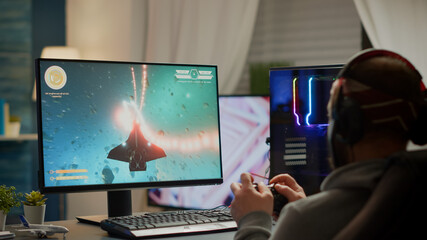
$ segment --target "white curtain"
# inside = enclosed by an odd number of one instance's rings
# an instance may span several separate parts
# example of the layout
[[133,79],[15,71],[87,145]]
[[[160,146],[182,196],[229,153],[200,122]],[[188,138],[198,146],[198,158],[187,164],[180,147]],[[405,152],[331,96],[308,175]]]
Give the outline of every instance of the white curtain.
[[67,45],[79,49],[82,59],[108,60],[131,61],[143,61],[144,39],[145,41],[146,9],[147,1],[133,0],[66,0],[66,37]]
[[162,62],[175,62],[205,64],[213,64],[218,65],[219,77],[219,91],[223,94],[229,94],[233,92],[237,85],[246,60],[255,22],[258,4],[258,0],[176,0],[172,1],[166,0],[149,0],[146,50],[145,59],[149,61]]
[[83,58],[92,59],[124,60],[131,61],[166,62],[204,64],[213,64],[218,65],[219,90],[221,94],[232,94],[236,88],[245,64],[255,22],[259,0],[120,0],[68,0],[67,5],[67,45],[79,48]]
[[363,25],[372,43],[375,48],[385,48],[400,53],[412,62],[424,77],[423,81],[427,84],[427,1],[423,0],[354,0],[355,4]]
[[[354,0],[355,4],[363,25],[374,47],[388,49],[399,53],[409,59],[419,71],[422,75],[424,84],[427,84],[427,29],[426,25],[427,21],[427,1],[423,0]],[[416,150],[421,148],[426,149],[427,145],[420,147],[410,143],[407,150]]]

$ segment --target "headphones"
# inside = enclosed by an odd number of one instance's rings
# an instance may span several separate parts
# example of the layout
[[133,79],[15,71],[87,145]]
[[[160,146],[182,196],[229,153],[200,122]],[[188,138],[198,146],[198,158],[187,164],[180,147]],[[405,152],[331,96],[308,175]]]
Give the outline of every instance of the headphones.
[[[343,94],[342,86],[341,84],[339,91],[337,100],[332,109],[332,123],[331,123],[333,137],[337,140],[348,145],[352,145],[359,141],[363,136],[364,126],[363,113],[358,102],[352,98]],[[342,82],[342,77],[337,80]]]
[[[364,131],[364,123],[363,112],[358,102],[350,97],[343,94],[342,85],[339,90],[338,97],[332,108],[332,118],[330,124],[331,129],[328,133],[328,139],[333,151],[333,144],[332,140],[334,139],[349,145],[352,145],[356,143],[363,137]],[[408,136],[410,140],[419,145],[427,144],[427,98],[426,89],[422,81],[422,76],[416,69],[407,59],[396,53],[387,50],[377,49],[368,49],[357,54],[353,57],[350,60],[338,74],[337,77],[337,81],[341,81],[347,77],[350,68],[354,65],[365,60],[376,57],[385,56],[401,61],[413,71],[418,76],[420,83],[420,90],[423,95],[423,101],[421,104],[417,118],[408,131]]]

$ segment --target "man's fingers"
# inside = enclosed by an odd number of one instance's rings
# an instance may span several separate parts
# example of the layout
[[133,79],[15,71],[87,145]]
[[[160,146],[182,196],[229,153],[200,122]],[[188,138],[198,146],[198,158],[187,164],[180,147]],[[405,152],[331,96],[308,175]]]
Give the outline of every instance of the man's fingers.
[[288,199],[289,202],[292,202],[300,199],[305,197],[305,194],[298,192],[294,190],[288,186],[284,185],[275,185],[275,188],[278,193],[284,196]]
[[265,192],[270,192],[269,188],[262,182],[258,183],[258,190],[261,194]]
[[296,183],[296,181],[291,175],[287,174],[281,174],[274,176],[270,181],[270,183],[283,182],[288,183],[286,184]]
[[291,189],[296,190],[300,189],[301,188],[293,177],[288,174],[281,174],[274,176],[270,181],[270,183],[278,183],[281,185],[286,185],[290,187]]
[[230,185],[231,191],[232,189],[233,194],[237,194],[235,193],[243,188],[247,189],[251,188],[255,188],[252,186],[253,178],[249,173],[242,173],[241,176],[241,183],[238,183],[234,182]]
[[241,184],[234,182],[230,185],[231,191],[232,189],[233,195],[237,190],[241,189]]
[[248,188],[248,187],[252,186],[253,179],[251,175],[248,173],[242,173],[240,178],[241,178],[242,187],[244,188]]
[[284,196],[291,202],[305,197],[304,189],[299,185],[293,177],[288,174],[279,174],[271,179],[270,182],[275,184],[275,188],[277,192]]

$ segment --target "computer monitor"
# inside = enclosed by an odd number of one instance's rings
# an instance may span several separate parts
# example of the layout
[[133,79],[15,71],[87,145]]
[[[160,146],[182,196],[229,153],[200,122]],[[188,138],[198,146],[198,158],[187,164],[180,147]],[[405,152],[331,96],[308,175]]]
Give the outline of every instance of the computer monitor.
[[224,183],[220,185],[212,186],[182,187],[178,188],[161,188],[148,190],[148,203],[152,206],[159,206],[168,208],[191,209],[208,209],[223,205],[227,206],[232,202],[233,197],[230,187],[231,182],[240,182],[240,174],[243,172],[252,172],[256,181],[261,181],[264,179],[256,176],[264,176],[268,177],[269,163],[269,147],[266,143],[266,140],[269,136],[270,115],[269,106],[269,96],[239,95],[219,96],[222,159],[224,168]]
[[41,191],[48,193],[92,191],[108,191],[109,216],[131,215],[130,193],[129,189],[216,184],[220,184],[223,180],[220,144],[217,67],[212,65],[137,63],[123,62],[47,59],[36,59],[36,66],[38,118],[39,147],[39,183]]
[[326,66],[296,67],[274,68],[270,69],[271,119],[271,171],[270,178],[281,173],[288,173],[294,177],[305,190],[308,195],[318,192],[322,181],[329,174],[330,170],[328,161],[329,155],[327,140],[327,129],[328,123],[327,110],[326,106],[330,96],[330,88],[342,65],[330,65]]

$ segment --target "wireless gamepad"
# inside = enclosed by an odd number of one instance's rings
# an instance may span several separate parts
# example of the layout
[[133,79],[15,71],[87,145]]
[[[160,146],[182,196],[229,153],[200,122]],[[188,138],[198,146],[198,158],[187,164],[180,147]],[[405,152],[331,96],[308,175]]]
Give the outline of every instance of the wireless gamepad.
[[[277,192],[275,188],[274,187],[275,184],[269,184],[271,185],[267,185],[267,186],[270,190],[272,194],[274,199],[273,208],[273,214],[277,216],[279,216],[280,213],[283,207],[288,203],[288,199],[284,196]],[[259,184],[255,183],[253,185],[258,192],[258,185]]]

